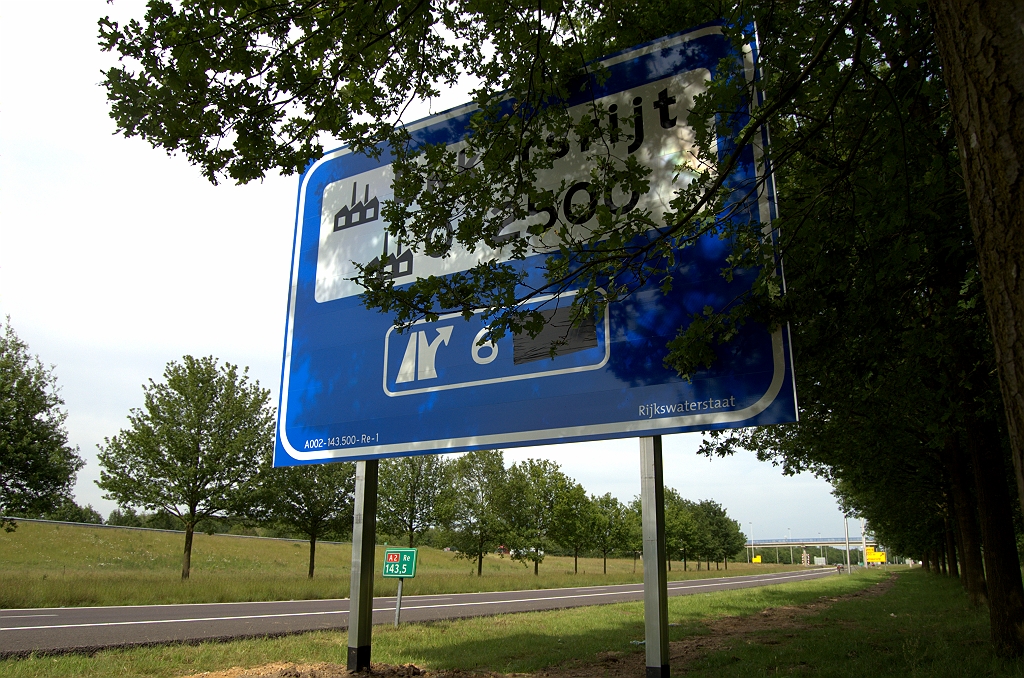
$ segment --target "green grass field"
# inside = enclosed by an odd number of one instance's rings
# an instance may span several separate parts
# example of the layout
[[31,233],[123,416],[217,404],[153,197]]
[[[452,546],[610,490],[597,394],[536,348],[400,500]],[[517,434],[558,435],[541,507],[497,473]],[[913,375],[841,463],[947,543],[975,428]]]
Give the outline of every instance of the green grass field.
[[[350,545],[318,543],[315,579],[307,579],[308,543],[200,534],[194,536],[191,579],[182,583],[179,576],[183,534],[21,522],[14,533],[0,533],[0,608],[180,603],[335,598],[348,597]],[[416,578],[405,582],[406,595],[545,588],[640,582],[643,578],[639,562],[635,573],[632,559],[608,559],[608,575],[604,575],[600,559],[580,559],[580,574],[572,574],[572,558],[548,557],[541,565],[539,577],[521,563],[493,555],[486,556],[483,577],[476,577],[475,563],[435,549],[421,548]],[[729,570],[681,571],[681,564],[675,563],[670,579],[677,579],[799,569],[786,566],[731,564]],[[382,579],[378,570],[374,595],[395,595],[397,581]],[[377,563],[381,562],[384,546],[379,546]]]
[[[888,573],[876,571],[762,588],[670,598],[669,610],[673,642],[711,637],[715,627],[733,618],[739,631],[726,636],[709,651],[673,663],[673,674],[699,677],[801,675],[847,677],[853,675],[922,677],[1023,676],[1021,662],[995,660],[988,643],[987,610],[971,608],[957,583],[916,570],[902,570],[893,588],[880,595],[827,602],[883,581]],[[374,661],[395,664],[413,663],[422,668],[529,673],[544,670],[546,675],[603,676],[606,657],[615,656],[642,671],[637,641],[643,638],[642,604],[631,603],[564,610],[391,627],[379,626],[374,629]],[[284,661],[308,664],[319,662],[346,663],[347,635],[337,632],[320,632],[282,638],[106,651],[90,656],[41,657],[0,662],[0,675],[12,678],[61,678],[67,676],[172,677],[236,667],[251,667]],[[796,624],[778,628],[761,621],[762,611],[826,602],[828,606],[798,618]]]

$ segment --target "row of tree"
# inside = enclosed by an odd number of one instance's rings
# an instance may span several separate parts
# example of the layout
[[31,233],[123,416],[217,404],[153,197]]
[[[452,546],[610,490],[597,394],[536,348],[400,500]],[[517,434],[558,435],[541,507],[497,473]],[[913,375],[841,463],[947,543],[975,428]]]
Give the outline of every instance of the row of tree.
[[[345,537],[351,531],[355,465],[349,463],[273,468],[274,414],[267,392],[234,365],[189,356],[167,365],[161,381],[145,385],[143,406],[129,412],[129,426],[100,447],[100,487],[121,506],[108,518],[111,524],[184,528],[183,578],[189,577],[193,535],[202,526],[212,530],[239,523],[274,526],[306,536],[310,541],[309,576],[314,576],[316,540]],[[624,504],[610,494],[593,496],[550,461],[531,459],[506,467],[501,451],[475,451],[453,459],[432,455],[383,460],[380,467],[378,522],[380,534],[416,545],[429,533],[431,543],[475,560],[480,575],[485,554],[499,549],[538,570],[548,552],[563,552],[574,556],[574,570],[581,554],[599,553],[606,562],[610,554],[638,555],[642,550],[639,500]],[[76,448],[69,447],[55,375],[29,353],[8,322],[0,339],[0,515],[100,523],[103,519],[91,506],[79,507],[70,496],[76,475],[83,463]],[[665,491],[669,559],[726,562],[743,548],[744,536],[722,507],[712,501],[690,502],[670,488]],[[135,509],[153,512],[141,517]]]
[[[151,381],[145,390],[143,407],[130,412],[130,426],[100,446],[100,487],[124,508],[139,507],[177,517],[185,531],[182,578],[189,576],[193,534],[199,524],[217,516],[236,516],[255,523],[287,526],[310,539],[309,576],[314,574],[317,540],[346,535],[352,527],[354,464],[342,463],[272,468],[274,420],[268,392],[231,364],[219,365],[215,359],[185,357],[181,363],[169,363],[162,382]],[[434,545],[451,548],[476,562],[481,575],[484,555],[498,549],[534,567],[535,574],[552,548],[573,554],[575,571],[580,553],[599,552],[606,561],[610,553],[636,554],[641,550],[639,501],[626,505],[610,495],[591,496],[553,462],[532,459],[506,467],[501,451],[474,451],[453,459],[430,455],[383,460],[379,472],[378,523],[380,532],[415,545],[429,532]],[[726,561],[742,549],[744,538],[737,525],[716,502],[689,502],[669,488],[665,497],[670,556],[683,560]]]
[[[589,495],[580,484],[564,474],[554,462],[531,458],[506,468],[501,451],[475,451],[450,460],[435,456],[385,460],[381,467],[379,523],[385,532],[405,534],[411,546],[426,529],[437,529],[436,543],[453,547],[465,557],[476,560],[478,576],[482,571],[483,555],[496,549],[507,550],[514,559],[531,564],[536,575],[547,553],[555,551],[573,555],[575,572],[580,554],[597,552],[602,558],[605,573],[609,554],[638,556],[642,550],[641,517],[639,498],[625,504],[608,493],[601,496]],[[724,562],[742,550],[745,540],[736,521],[729,518],[725,510],[714,501],[690,502],[670,488],[666,490],[666,527],[670,560],[698,560]],[[415,500],[414,479],[431,476],[438,491]]]
[[[993,244],[976,238],[966,186],[979,179],[966,171],[962,159],[976,150],[964,148],[944,74],[944,58],[934,20],[948,18],[947,2],[878,4],[853,2],[850,29],[829,46],[828,77],[807,85],[788,103],[789,118],[772,125],[773,156],[786,159],[775,167],[782,216],[776,221],[785,258],[787,295],[763,307],[764,318],[791,324],[801,423],[719,434],[703,448],[708,455],[750,450],[790,472],[812,471],[829,480],[846,511],[865,518],[878,539],[896,553],[944,566],[947,572],[959,575],[972,602],[989,607],[993,642],[999,654],[1017,655],[1024,651],[1024,600],[1015,526],[1021,522],[1006,413],[1023,401],[1003,403],[999,374],[1011,377],[1021,364],[999,364],[993,342],[1005,342],[1008,335],[991,333],[996,322],[987,311],[998,298],[983,288],[985,248]],[[799,17],[787,12],[759,26],[763,47],[780,55],[795,53],[776,29]]]

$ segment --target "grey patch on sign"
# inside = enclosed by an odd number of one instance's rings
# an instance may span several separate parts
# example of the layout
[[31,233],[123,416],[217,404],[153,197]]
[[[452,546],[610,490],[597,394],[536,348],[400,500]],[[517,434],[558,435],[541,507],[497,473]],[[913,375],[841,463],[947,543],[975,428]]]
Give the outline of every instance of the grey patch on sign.
[[513,361],[515,365],[551,358],[597,347],[598,345],[596,326],[593,316],[588,316],[577,326],[573,327],[573,310],[570,306],[553,310],[541,312],[545,319],[545,326],[536,337],[532,337],[526,332],[515,334],[513,338]]

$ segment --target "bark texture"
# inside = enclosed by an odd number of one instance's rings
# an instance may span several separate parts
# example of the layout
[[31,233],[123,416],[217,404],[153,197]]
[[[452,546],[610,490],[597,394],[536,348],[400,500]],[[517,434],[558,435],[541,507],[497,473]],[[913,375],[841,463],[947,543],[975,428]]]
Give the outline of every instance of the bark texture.
[[1024,3],[1019,0],[929,0],[935,23],[936,42],[941,57],[961,159],[988,315],[990,322],[1020,501],[1024,507],[1024,316],[1024,116]]
[[181,578],[184,580],[189,579],[190,573],[191,552],[192,548],[194,532],[194,522],[187,522],[185,526],[185,542],[183,556]]
[[1006,476],[1005,461],[990,430],[983,425],[975,423],[968,426],[967,445],[975,475],[978,505],[989,605],[991,636],[997,654],[1006,657],[1015,657],[1024,654],[1024,592],[1012,516],[1013,508]]
[[957,552],[955,545],[955,539],[952,528],[950,519],[947,515],[944,519],[945,542],[947,557],[947,574],[951,577],[960,577],[958,565]]

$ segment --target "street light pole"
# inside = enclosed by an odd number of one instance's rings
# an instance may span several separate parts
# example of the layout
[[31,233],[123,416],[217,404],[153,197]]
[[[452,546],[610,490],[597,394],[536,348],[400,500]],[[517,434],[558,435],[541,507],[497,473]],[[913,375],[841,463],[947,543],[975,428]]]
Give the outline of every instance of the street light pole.
[[863,518],[861,518],[862,549],[862,555],[865,569],[867,567],[866,538],[866,520]]
[[790,565],[794,564],[793,546],[792,541],[791,528],[787,528],[788,536],[788,541],[790,541]]
[[847,570],[848,574],[852,574],[850,563],[850,543],[849,539],[848,518],[847,514],[844,513],[844,527],[845,535],[846,557],[846,562]]
[[753,563],[755,555],[754,539],[753,532],[752,521],[748,521],[748,525],[750,526],[750,530],[751,552],[750,559],[751,563]]

